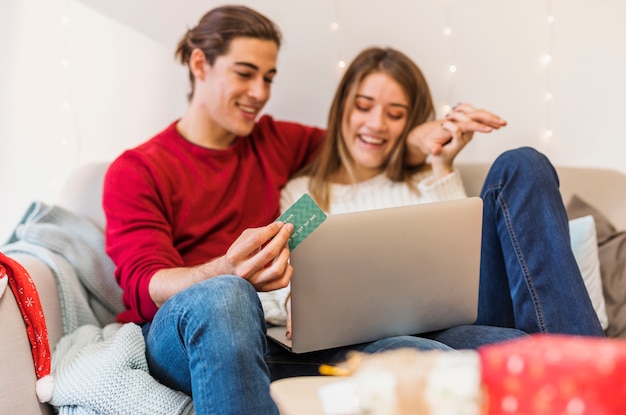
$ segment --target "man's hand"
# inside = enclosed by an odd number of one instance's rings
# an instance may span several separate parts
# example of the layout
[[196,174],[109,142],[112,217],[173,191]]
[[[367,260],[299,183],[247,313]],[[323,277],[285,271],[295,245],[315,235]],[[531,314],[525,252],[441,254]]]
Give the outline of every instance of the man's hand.
[[236,239],[222,259],[224,265],[228,270],[224,273],[240,276],[248,281],[259,291],[269,291],[286,287],[290,281],[293,273],[293,269],[289,262],[290,252],[287,244],[294,227],[291,223],[275,222],[264,227],[247,229]]
[[294,226],[289,223],[275,222],[263,227],[246,229],[230,247],[225,255],[214,259],[198,266],[163,269],[156,272],[150,281],[149,288],[150,294],[155,304],[159,307],[172,296],[198,282],[220,275],[237,275],[249,281],[257,291],[269,291],[285,287],[289,284],[294,270],[289,263],[290,253],[287,243]]

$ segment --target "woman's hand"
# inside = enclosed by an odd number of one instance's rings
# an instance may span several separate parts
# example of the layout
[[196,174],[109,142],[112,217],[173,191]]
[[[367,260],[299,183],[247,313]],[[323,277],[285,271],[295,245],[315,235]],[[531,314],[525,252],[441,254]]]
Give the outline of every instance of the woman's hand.
[[481,132],[488,133],[496,129],[496,130],[507,125],[506,121],[497,115],[486,110],[482,109],[477,109],[469,103],[460,103],[452,108],[452,112],[445,118],[447,119],[456,122],[463,131]]
[[289,296],[285,302],[285,306],[287,314],[286,323],[286,335],[287,339],[291,339],[292,337],[292,331],[291,310],[291,296]]
[[441,147],[451,139],[450,132],[442,128],[442,120],[435,120],[423,123],[413,128],[408,134],[407,141],[408,161],[409,165],[416,166],[426,162],[428,156],[432,154],[436,154],[441,151]]
[[450,134],[450,139],[441,146],[436,148],[430,155],[430,163],[433,170],[433,174],[436,179],[442,179],[453,171],[453,163],[455,158],[465,146],[473,138],[473,131],[465,132],[456,124],[453,121],[447,120],[441,123],[441,128]]
[[451,113],[443,120],[432,121],[419,125],[411,131],[408,138],[408,145],[415,148],[412,153],[420,152],[430,157],[430,161],[436,178],[443,178],[453,170],[453,161],[459,153],[471,140],[475,132],[489,133],[507,125],[506,121],[493,113],[482,109],[478,109],[467,103],[461,103],[454,107]]

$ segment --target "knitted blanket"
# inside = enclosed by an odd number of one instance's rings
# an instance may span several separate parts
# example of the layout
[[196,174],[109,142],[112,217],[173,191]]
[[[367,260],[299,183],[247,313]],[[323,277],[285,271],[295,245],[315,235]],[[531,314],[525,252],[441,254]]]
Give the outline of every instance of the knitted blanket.
[[123,308],[120,289],[113,277],[114,265],[105,253],[103,232],[93,223],[59,206],[48,206],[41,202],[33,202],[7,242],[0,249],[5,254],[19,253],[33,255],[47,265],[55,277],[60,302],[64,336],[53,349],[50,381],[37,386],[38,396],[55,407],[60,415],[127,414],[164,414],[186,415],[194,413],[192,399],[186,395],[170,389],[159,383],[149,374],[145,354],[145,343],[140,327],[134,324],[121,325],[114,322],[116,316]]
[[59,206],[49,206],[41,202],[33,202],[7,242],[0,250],[5,254],[18,253],[33,255],[45,263],[51,270],[56,280],[61,306],[64,334],[70,333],[83,324],[93,324],[101,326],[115,321],[115,316],[124,309],[121,297],[122,293],[113,276],[114,266],[104,250],[104,234],[95,224]]
[[54,392],[50,403],[59,409],[59,415],[88,415],[105,414],[128,415],[190,415],[195,413],[191,398],[181,392],[175,391],[161,384],[149,375],[145,354],[145,342],[140,327],[134,323],[123,324],[114,323],[101,328],[91,325],[82,326],[71,334],[63,337],[58,343],[52,359],[52,371],[54,375]]

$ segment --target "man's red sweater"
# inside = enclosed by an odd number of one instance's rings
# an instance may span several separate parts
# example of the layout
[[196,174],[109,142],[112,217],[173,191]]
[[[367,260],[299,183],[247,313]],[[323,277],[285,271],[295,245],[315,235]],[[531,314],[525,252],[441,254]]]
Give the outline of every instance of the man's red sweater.
[[120,322],[150,322],[158,309],[149,296],[148,286],[151,278],[159,269],[198,265],[225,254],[229,247],[245,228],[265,226],[278,217],[280,189],[293,174],[311,160],[316,153],[324,134],[323,130],[292,123],[275,121],[269,115],[260,118],[250,136],[237,138],[229,148],[222,150],[209,149],[192,144],[177,132],[175,122],[150,140],[120,155],[109,167],[104,181],[103,204],[106,216],[106,251],[116,265],[115,277],[124,291],[123,299],[127,309],[117,317]]

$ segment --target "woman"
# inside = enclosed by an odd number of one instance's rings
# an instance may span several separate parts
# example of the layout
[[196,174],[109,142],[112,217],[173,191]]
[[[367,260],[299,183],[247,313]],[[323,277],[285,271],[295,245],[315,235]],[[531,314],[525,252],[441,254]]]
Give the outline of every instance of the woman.
[[[284,210],[304,193],[309,193],[326,212],[337,213],[466,197],[460,174],[454,168],[454,160],[474,134],[458,125],[489,120],[490,128],[499,128],[507,124],[489,113],[466,104],[457,105],[444,122],[432,122],[434,109],[427,84],[419,69],[407,56],[393,49],[370,48],[359,54],[347,69],[338,88],[330,111],[327,136],[319,158],[286,185],[282,192],[281,205]],[[514,327],[528,333],[555,333],[604,336],[603,332],[589,298],[569,243],[568,222],[559,192],[556,172],[546,157],[529,147],[506,152],[495,161],[486,179],[481,195],[484,205],[478,324],[503,327]],[[405,154],[407,140],[411,140],[430,154],[429,163],[414,168],[407,164]],[[266,315],[273,315],[277,324],[286,320],[288,307],[275,307],[281,303],[266,300]],[[430,136],[415,136],[415,125],[429,125]],[[435,129],[449,132],[433,140]]]

